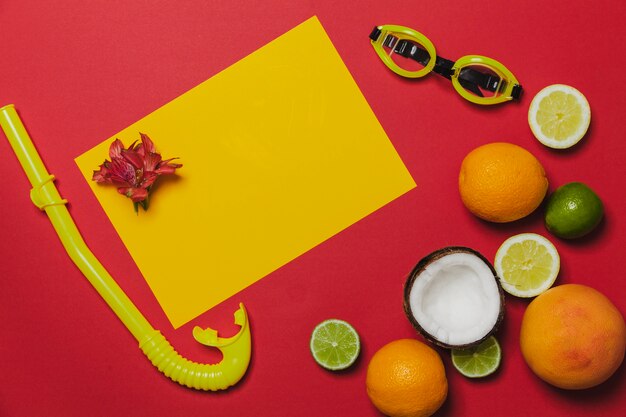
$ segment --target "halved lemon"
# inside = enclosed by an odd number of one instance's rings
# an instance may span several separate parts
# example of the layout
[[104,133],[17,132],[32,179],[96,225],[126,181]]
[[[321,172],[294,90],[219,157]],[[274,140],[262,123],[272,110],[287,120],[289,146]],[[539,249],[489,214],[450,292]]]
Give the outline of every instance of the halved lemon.
[[571,147],[580,141],[587,131],[590,123],[591,113],[589,103],[583,94],[573,87],[561,84],[555,84],[542,89],[533,99],[530,105],[528,115],[528,121],[533,134],[542,144],[555,149],[563,149]]
[[546,238],[540,235],[532,233],[523,233],[509,238],[500,246],[495,257],[494,267],[500,279],[501,285],[506,292],[515,296],[527,298],[534,297],[544,292],[553,285],[560,269],[560,257],[554,245]]

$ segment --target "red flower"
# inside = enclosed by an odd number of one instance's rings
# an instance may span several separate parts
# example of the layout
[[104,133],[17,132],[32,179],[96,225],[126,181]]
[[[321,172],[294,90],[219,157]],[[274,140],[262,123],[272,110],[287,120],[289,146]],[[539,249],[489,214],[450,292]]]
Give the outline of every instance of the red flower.
[[140,133],[141,143],[135,142],[125,149],[120,139],[116,139],[111,145],[109,151],[110,160],[105,160],[98,170],[94,171],[92,179],[98,183],[106,183],[118,186],[118,192],[132,199],[136,212],[140,204],[146,211],[151,187],[160,175],[173,174],[177,168],[181,168],[183,164],[171,163],[175,158],[163,160],[160,154],[156,152],[153,142],[146,134]]

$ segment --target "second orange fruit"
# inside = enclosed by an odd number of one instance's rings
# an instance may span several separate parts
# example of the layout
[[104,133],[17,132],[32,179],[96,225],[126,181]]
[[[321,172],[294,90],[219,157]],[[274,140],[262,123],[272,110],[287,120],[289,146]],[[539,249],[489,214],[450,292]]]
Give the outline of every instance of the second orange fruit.
[[542,203],[548,188],[548,181],[543,167],[536,157],[522,147],[509,143],[497,142],[480,146],[469,153],[462,162],[459,177],[459,190],[464,205],[475,215],[487,221],[502,223],[518,220],[532,213]]
[[377,409],[389,417],[428,417],[435,413],[441,406],[447,397],[448,387],[444,366],[438,353],[431,347],[417,340],[411,339],[401,339],[388,343],[375,353],[368,366],[366,380],[367,393],[370,399]]

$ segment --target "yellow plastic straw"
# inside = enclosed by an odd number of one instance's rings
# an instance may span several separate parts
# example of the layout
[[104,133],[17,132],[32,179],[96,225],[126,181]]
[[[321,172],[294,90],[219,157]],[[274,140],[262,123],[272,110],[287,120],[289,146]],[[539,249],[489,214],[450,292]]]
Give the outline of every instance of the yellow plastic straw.
[[142,351],[159,370],[171,379],[190,388],[215,391],[225,389],[237,383],[244,375],[250,362],[251,350],[251,341],[250,330],[246,311],[242,303],[235,313],[235,323],[241,326],[239,333],[229,339],[219,338],[214,330],[194,328],[194,337],[201,343],[219,348],[223,354],[223,359],[220,363],[208,365],[189,361],[178,354],[160,332],[154,329],[105,269],[89,249],[82,238],[65,205],[67,201],[62,199],[54,183],[54,177],[48,173],[13,105],[8,105],[0,108],[0,124],[8,139],[32,186],[31,199],[38,208],[46,212],[70,257],[106,302],[137,340]]

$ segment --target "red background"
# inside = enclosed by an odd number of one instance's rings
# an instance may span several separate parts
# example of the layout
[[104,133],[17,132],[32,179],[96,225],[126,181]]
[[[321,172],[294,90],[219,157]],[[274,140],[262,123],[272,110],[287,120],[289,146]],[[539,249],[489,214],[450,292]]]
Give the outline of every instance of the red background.
[[[547,235],[542,222],[542,208],[526,219],[506,225],[489,224],[472,217],[461,204],[456,183],[461,160],[473,147],[493,141],[509,141],[525,147],[543,162],[553,189],[569,181],[582,181],[594,188],[606,204],[606,219],[592,236],[571,242],[552,238],[563,259],[558,283],[586,283],[607,294],[625,315],[626,293],[622,263],[626,241],[624,113],[626,109],[626,84],[623,77],[626,6],[620,0],[572,1],[373,1],[137,1],[0,1],[0,105],[15,103],[50,172],[58,176],[57,184],[89,246],[138,307],[183,355],[198,361],[219,360],[219,356],[194,343],[190,333],[193,325],[214,326],[227,335],[235,333],[231,315],[242,300],[250,311],[253,335],[253,360],[244,381],[225,393],[203,393],[181,387],[160,375],[143,356],[132,337],[70,261],[45,215],[29,203],[29,184],[4,136],[0,133],[0,231],[0,354],[3,376],[0,383],[0,416],[194,416],[217,415],[378,416],[366,396],[364,382],[368,359],[383,345],[397,338],[419,338],[401,311],[402,286],[407,273],[422,256],[445,245],[463,245],[475,248],[491,259],[501,242],[512,234],[531,231]],[[317,15],[417,183],[415,189],[178,330],[174,331],[72,160],[76,156],[312,16]],[[450,384],[449,398],[437,416],[622,416],[626,407],[626,365],[602,386],[577,393],[554,389],[533,376],[523,361],[518,346],[519,324],[528,301],[507,297],[505,321],[498,335],[503,347],[503,363],[497,374],[482,381],[469,381],[453,370],[447,351],[441,350]],[[469,104],[457,95],[448,81],[434,75],[413,83],[388,72],[370,47],[367,36],[374,25],[389,23],[411,26],[429,36],[443,57],[454,59],[466,54],[483,54],[500,60],[518,77],[526,91],[521,102],[489,108]],[[570,151],[558,152],[544,147],[533,138],[526,121],[529,102],[540,89],[555,82],[575,86],[587,96],[592,108],[592,127],[583,142]],[[350,371],[334,374],[320,369],[309,356],[308,341],[314,325],[329,317],[345,318],[361,333],[363,348],[360,360]],[[163,244],[177,245],[176,231],[167,231]]]

